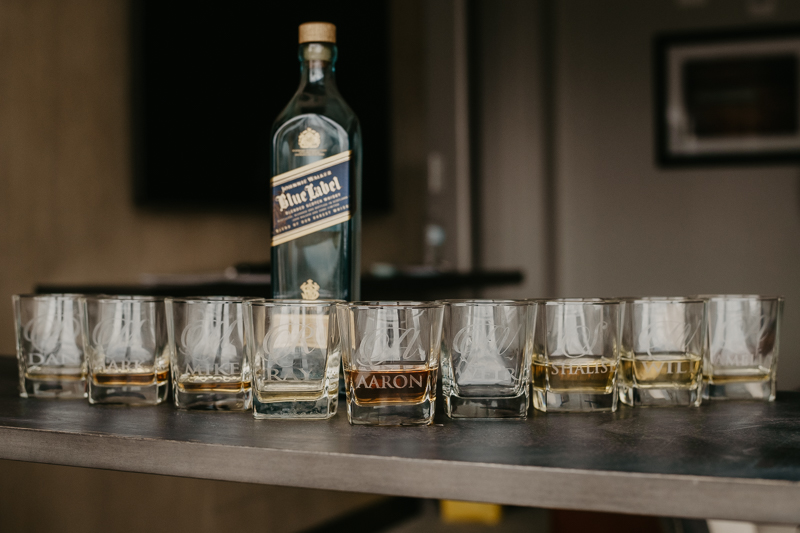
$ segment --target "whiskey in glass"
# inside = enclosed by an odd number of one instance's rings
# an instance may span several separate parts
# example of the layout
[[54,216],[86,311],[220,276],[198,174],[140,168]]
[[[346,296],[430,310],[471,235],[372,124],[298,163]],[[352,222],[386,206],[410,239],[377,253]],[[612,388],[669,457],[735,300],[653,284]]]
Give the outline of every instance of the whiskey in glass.
[[706,307],[703,298],[653,298],[624,299],[621,304],[622,340],[621,368],[619,375],[619,389],[622,402],[631,406],[698,406],[702,400],[703,361],[705,350]]
[[254,389],[254,415],[256,419],[283,418],[328,419],[337,412],[340,359],[340,348],[339,333],[336,327],[336,301],[326,300],[250,300],[245,302],[246,313],[250,316],[246,323],[247,340],[250,352]]
[[533,404],[535,409],[546,412],[579,411],[616,411],[618,402],[616,382],[619,365],[618,319],[620,305],[616,301],[601,299],[558,299],[537,301],[531,370]]
[[784,301],[782,297],[750,295],[715,295],[703,297],[708,300],[708,326],[709,348],[705,362],[705,378],[704,399],[750,399],[774,401],[776,392],[776,374],[781,323]]
[[443,304],[419,302],[356,302],[338,305],[338,321],[342,344],[342,357],[345,378],[348,420],[353,425],[429,425],[433,423],[442,335]]
[[155,405],[165,401],[169,391],[169,374],[170,352],[167,340],[167,325],[164,299],[160,297],[138,296],[99,296],[80,299],[83,309],[83,331],[89,375],[88,399],[91,404],[118,403],[132,405]]
[[237,411],[248,410],[252,407],[252,393],[250,365],[246,351],[243,299],[234,297],[205,297],[201,298],[167,298],[166,303],[169,345],[171,350],[171,371],[175,406],[182,409],[199,409]]
[[86,397],[86,370],[80,314],[79,295],[65,294],[44,295],[13,295],[16,332],[20,390],[21,398],[33,397],[67,399],[80,399]]

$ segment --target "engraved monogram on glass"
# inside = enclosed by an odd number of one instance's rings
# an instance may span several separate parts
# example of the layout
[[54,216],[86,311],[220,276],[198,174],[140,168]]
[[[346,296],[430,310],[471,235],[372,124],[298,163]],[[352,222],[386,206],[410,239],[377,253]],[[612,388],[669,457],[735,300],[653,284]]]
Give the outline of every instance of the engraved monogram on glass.
[[538,302],[533,344],[532,369],[532,385],[534,408],[544,411],[573,411],[616,410],[617,404],[616,381],[619,362],[618,322],[619,304],[614,301],[598,299],[562,299]]
[[719,295],[708,297],[708,319],[709,351],[705,366],[705,382],[704,397],[722,399],[753,399],[774,400],[776,383],[775,377],[778,353],[780,325],[784,298],[757,296]]
[[247,335],[252,347],[252,363],[255,385],[254,414],[256,418],[329,418],[335,414],[338,403],[338,389],[340,354],[340,345],[336,322],[335,302],[323,300],[312,301],[296,300],[269,300],[246,303],[253,320],[247,322]]
[[17,352],[20,375],[20,393],[22,397],[52,397],[64,399],[86,397],[86,375],[78,295],[55,295],[25,296],[13,296],[17,341]]
[[[63,311],[32,318],[23,328],[22,337],[30,350],[27,356],[28,370],[33,373],[46,367],[69,366],[80,366],[83,358],[83,349],[79,346],[80,338],[80,326],[78,318],[74,316],[64,316]],[[65,311],[71,313],[70,305]]]
[[432,423],[435,403],[442,325],[443,304],[434,303],[406,302],[357,302],[339,305],[338,311],[346,389],[348,417],[351,424],[380,425],[426,425]]
[[620,384],[620,395],[623,402],[629,405],[700,405],[702,389],[702,362],[705,349],[705,303],[700,299],[670,298],[643,298],[623,301],[623,327]]
[[172,372],[174,399],[176,407],[187,409],[244,410],[251,408],[252,397],[251,376],[245,341],[243,299],[232,297],[208,297],[204,298],[171,298],[166,301],[170,348],[173,353],[172,362]]
[[165,306],[163,299],[156,297],[121,296],[89,297],[82,300],[83,311],[83,325],[89,374],[89,403],[117,403],[149,405],[158,404],[165,399],[169,389],[169,352],[167,345]]
[[535,308],[530,303],[507,300],[445,300],[444,331],[442,362],[442,380],[445,399],[445,410],[450,417],[483,418],[513,417],[520,418],[526,416],[528,405],[528,379],[530,364],[530,352],[527,334],[532,331]]

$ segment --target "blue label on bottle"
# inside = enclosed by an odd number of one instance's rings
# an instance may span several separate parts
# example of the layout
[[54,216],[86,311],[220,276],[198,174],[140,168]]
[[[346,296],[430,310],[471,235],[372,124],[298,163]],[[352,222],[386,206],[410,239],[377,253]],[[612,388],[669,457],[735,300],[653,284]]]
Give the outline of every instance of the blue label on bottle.
[[351,218],[349,188],[349,165],[352,151],[346,151],[273,177],[271,181],[272,191],[272,247],[347,221]]

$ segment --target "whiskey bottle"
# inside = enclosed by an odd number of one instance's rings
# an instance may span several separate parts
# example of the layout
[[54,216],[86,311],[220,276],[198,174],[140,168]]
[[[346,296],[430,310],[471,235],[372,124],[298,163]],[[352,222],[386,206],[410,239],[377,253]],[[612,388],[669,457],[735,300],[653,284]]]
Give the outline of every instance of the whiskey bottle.
[[334,76],[337,54],[335,25],[312,21],[299,26],[300,85],[292,99],[275,121],[272,132],[272,250],[272,293],[274,298],[331,299],[355,300],[359,298],[359,272],[361,173],[361,135],[358,119],[339,93]]

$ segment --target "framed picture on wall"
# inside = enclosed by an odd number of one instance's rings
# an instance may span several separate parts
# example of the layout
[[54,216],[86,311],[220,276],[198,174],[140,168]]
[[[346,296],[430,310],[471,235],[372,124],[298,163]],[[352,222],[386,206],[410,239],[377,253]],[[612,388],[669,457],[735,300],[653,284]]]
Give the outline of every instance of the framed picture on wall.
[[655,119],[657,160],[662,166],[800,162],[800,27],[751,31],[734,31],[658,36],[654,42],[655,64]]

